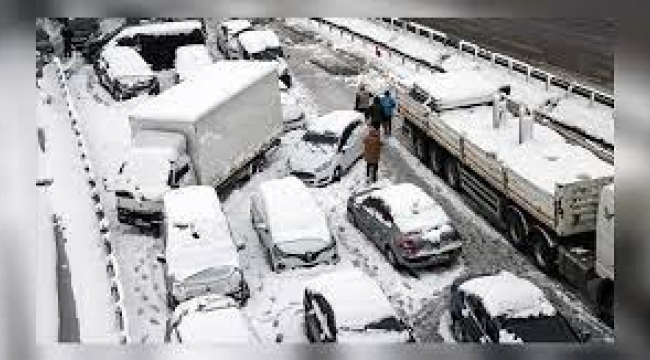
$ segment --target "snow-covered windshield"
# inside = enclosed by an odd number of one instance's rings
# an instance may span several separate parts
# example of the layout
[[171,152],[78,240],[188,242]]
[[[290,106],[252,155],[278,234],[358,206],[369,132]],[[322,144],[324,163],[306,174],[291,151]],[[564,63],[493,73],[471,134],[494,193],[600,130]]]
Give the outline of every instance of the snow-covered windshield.
[[574,333],[565,320],[559,315],[553,316],[546,316],[523,318],[512,318],[501,320],[502,328],[509,333],[514,334],[516,338],[522,339],[525,342],[575,342],[577,339]]
[[335,146],[338,142],[338,137],[333,133],[328,132],[322,133],[312,131],[308,131],[303,135],[302,140],[313,144],[324,145]]
[[303,238],[294,240],[278,242],[276,245],[282,252],[290,254],[302,254],[308,252],[317,252],[322,250],[332,244],[331,240],[327,239],[309,238]]
[[210,290],[214,293],[223,294],[227,294],[233,292],[238,288],[241,281],[241,273],[235,268],[231,266],[222,266],[218,267],[212,267],[189,277],[183,281],[190,286],[195,284],[198,285],[209,283]]

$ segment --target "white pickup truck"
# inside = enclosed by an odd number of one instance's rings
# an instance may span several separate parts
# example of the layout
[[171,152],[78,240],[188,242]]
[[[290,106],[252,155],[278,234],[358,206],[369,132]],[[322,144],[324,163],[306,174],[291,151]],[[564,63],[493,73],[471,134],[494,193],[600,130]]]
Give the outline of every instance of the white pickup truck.
[[280,99],[275,66],[270,63],[239,61],[221,61],[203,68],[199,74],[169,89],[158,96],[150,98],[132,110],[129,116],[133,139],[131,151],[121,168],[116,190],[118,218],[120,222],[158,229],[162,219],[162,196],[172,188],[193,184],[210,185],[221,191],[246,178],[264,164],[268,152],[277,146],[283,127]]

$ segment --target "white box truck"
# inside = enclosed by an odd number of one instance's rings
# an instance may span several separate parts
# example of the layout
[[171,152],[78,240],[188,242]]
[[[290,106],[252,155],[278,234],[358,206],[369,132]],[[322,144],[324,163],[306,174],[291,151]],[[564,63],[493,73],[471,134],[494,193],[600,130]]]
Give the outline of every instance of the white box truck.
[[120,170],[120,180],[116,189],[118,217],[121,222],[158,229],[162,219],[162,197],[169,189],[194,183],[213,186],[219,193],[263,166],[268,152],[277,147],[283,126],[276,69],[272,63],[241,61],[221,61],[207,67],[197,76],[187,80],[142,103],[132,110],[129,116],[133,140],[130,154]]

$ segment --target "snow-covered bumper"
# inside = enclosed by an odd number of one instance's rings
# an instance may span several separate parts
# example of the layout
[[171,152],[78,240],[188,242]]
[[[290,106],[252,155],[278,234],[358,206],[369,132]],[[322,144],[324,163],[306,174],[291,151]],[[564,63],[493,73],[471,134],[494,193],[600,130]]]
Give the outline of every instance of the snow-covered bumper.
[[295,163],[289,160],[287,163],[287,167],[290,174],[302,180],[306,185],[315,186],[325,186],[333,181],[333,172],[331,168],[334,160],[327,160],[320,165],[314,168],[308,168]]
[[396,251],[397,258],[400,264],[413,269],[423,268],[450,263],[456,260],[462,251],[462,242],[459,240],[451,240],[436,244],[430,249],[413,254],[403,251]]
[[[176,304],[199,296],[215,293],[211,288],[209,283],[205,284],[194,284],[182,282],[174,282],[171,287],[170,294]],[[246,281],[242,278],[238,286],[225,293],[219,294],[233,298],[239,305],[244,305],[250,297],[250,290]]]
[[319,251],[296,254],[283,252],[276,247],[273,248],[273,256],[275,263],[275,268],[279,271],[290,270],[302,267],[311,267],[321,265],[336,264],[340,260],[335,242],[331,245]]

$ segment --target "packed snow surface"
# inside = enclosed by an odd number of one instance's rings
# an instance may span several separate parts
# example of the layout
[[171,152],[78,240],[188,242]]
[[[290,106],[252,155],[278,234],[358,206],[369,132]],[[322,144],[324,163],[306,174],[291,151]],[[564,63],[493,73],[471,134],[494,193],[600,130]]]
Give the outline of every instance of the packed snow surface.
[[261,52],[267,49],[278,48],[280,47],[280,41],[277,35],[273,31],[269,30],[254,30],[241,33],[238,37],[239,41],[242,46],[248,53],[252,54]]
[[173,321],[178,322],[176,326],[182,343],[196,344],[217,343],[240,343],[259,342],[252,330],[249,323],[232,299],[216,295],[206,295],[188,300],[178,305],[172,317]]
[[383,187],[370,193],[370,196],[381,199],[387,205],[395,223],[401,231],[405,233],[418,230],[428,230],[423,227],[437,227],[450,222],[449,218],[440,205],[435,202],[420,188],[410,183],[403,183]]
[[392,317],[398,318],[395,311],[390,304],[382,290],[374,280],[357,268],[348,268],[320,275],[308,281],[305,287],[309,291],[323,295],[332,308],[335,318],[337,328],[363,329],[367,325],[385,318]]
[[501,316],[509,318],[521,318],[547,316],[552,316],[556,314],[556,311],[552,304],[547,300],[543,291],[528,280],[524,279],[506,271],[502,271],[496,274],[487,276],[483,276],[471,279],[460,285],[460,289],[465,292],[471,294],[480,298],[488,313],[494,318]]
[[147,64],[138,52],[132,48],[123,46],[111,46],[103,48],[102,57],[107,61],[108,65],[107,70],[111,78],[125,77],[130,76],[137,76],[148,77],[155,76],[149,64]]
[[567,143],[563,137],[553,130],[537,123],[533,124],[532,138],[520,145],[519,140],[519,118],[511,115],[507,112],[505,118],[498,129],[493,129],[493,110],[491,106],[481,106],[468,109],[460,109],[445,111],[440,114],[439,118],[458,133],[463,135],[486,152],[494,155],[497,160],[501,160],[518,174],[549,194],[555,193],[555,184],[562,184],[571,183],[582,180],[597,179],[614,175],[614,167],[597,157],[589,151],[581,147]]
[[335,110],[309,122],[307,126],[308,131],[321,134],[331,133],[339,137],[341,136],[345,128],[353,122],[357,120],[362,120],[363,118],[362,114],[353,110]]
[[179,84],[174,86],[155,97],[150,98],[133,109],[130,116],[136,118],[163,120],[175,122],[195,122],[208,112],[224,103],[270,73],[274,73],[276,66],[272,63],[245,61],[221,61],[205,67],[193,77]]
[[300,239],[307,239],[320,240],[329,244],[330,234],[326,217],[302,181],[292,176],[280,179],[268,180],[260,185],[260,194],[264,199],[265,210],[268,216],[269,228],[275,243],[291,242]]

